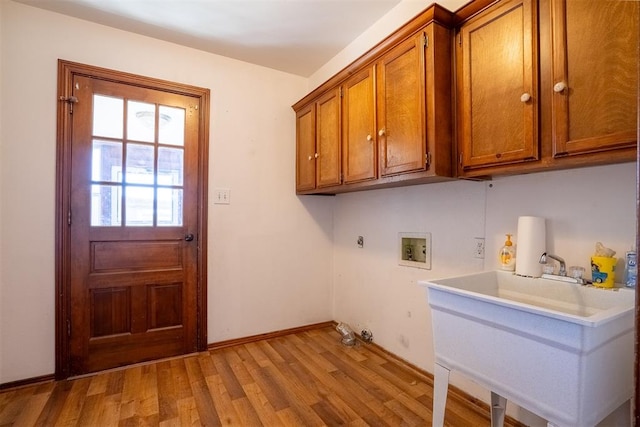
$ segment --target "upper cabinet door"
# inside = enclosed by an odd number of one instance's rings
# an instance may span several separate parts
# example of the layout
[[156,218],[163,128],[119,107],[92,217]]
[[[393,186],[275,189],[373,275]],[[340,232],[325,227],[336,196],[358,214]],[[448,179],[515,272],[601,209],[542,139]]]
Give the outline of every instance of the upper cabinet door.
[[378,138],[381,176],[390,175],[426,169],[426,144],[425,77],[424,52],[427,36],[422,33],[405,41],[383,56],[377,65],[377,100]]
[[343,164],[344,182],[349,183],[373,179],[377,177],[376,162],[377,158],[376,153],[375,96],[375,74],[373,67],[368,67],[346,81],[343,85]]
[[553,58],[553,91],[552,95],[553,157],[608,150],[614,148],[632,147],[636,146],[638,75],[638,11],[640,3],[635,1],[576,0],[551,0]]
[[457,40],[457,56],[459,63],[458,92],[459,148],[462,172],[477,168],[539,159],[538,127],[537,62],[537,13],[535,0],[506,0],[498,3],[489,11],[467,22],[461,27]]
[[340,152],[341,130],[340,124],[341,120],[340,114],[341,108],[340,90],[337,88],[331,90],[316,101],[316,135],[317,161],[316,165],[317,175],[317,188],[339,185],[341,184],[341,156]]
[[296,190],[299,191],[311,190],[315,189],[315,177],[316,173],[315,168],[316,163],[315,136],[315,104],[311,103],[296,113],[296,132],[297,130],[296,141],[297,160],[296,165]]

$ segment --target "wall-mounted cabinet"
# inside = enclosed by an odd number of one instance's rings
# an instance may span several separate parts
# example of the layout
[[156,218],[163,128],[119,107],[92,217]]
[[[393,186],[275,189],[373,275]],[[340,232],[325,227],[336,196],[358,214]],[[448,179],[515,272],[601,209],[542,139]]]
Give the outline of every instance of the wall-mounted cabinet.
[[339,185],[341,182],[341,146],[340,142],[341,122],[341,102],[339,90],[331,90],[315,101],[316,119],[316,148],[317,158],[316,163],[317,175],[316,180],[318,188]]
[[297,119],[297,193],[302,194],[327,194],[442,181],[454,178],[477,178],[636,160],[638,76],[638,27],[640,2],[591,0],[474,0],[453,14],[437,5],[431,6],[293,106]]
[[[297,190],[298,194],[333,194],[343,192],[448,180],[453,177],[451,92],[452,84],[451,30],[452,14],[439,6],[433,5],[293,106],[297,117],[297,169],[298,173]],[[324,156],[325,146],[340,147],[338,155]],[[332,105],[322,112],[323,99],[328,96]],[[331,180],[322,179],[325,170],[331,171]],[[331,159],[326,170],[320,166]],[[310,185],[310,176],[314,176],[314,184]],[[313,114],[313,120],[306,115]]]
[[538,103],[537,88],[537,44],[536,9],[530,0],[510,0],[502,2],[464,24],[459,31],[456,44],[458,63],[458,85],[457,114],[459,126],[459,158],[462,171],[466,173],[482,167],[521,162],[538,159],[537,116]]
[[342,85],[343,103],[343,119],[342,124],[343,146],[343,169],[344,183],[348,184],[375,179],[377,175],[376,162],[377,164],[375,129],[376,125],[375,114],[375,78],[374,66],[370,66],[360,71],[350,78]]
[[540,3],[543,10],[551,16],[552,25],[544,30],[551,32],[552,89],[546,91],[553,95],[551,113],[554,157],[570,156],[626,148],[634,148],[636,144],[638,80],[638,13],[640,4],[636,1],[571,0],[553,0]]
[[296,112],[296,187],[298,191],[304,191],[316,189],[316,140],[315,135],[316,123],[315,104],[312,103],[305,106]]
[[501,0],[496,2],[476,1],[490,6],[464,18],[455,35],[455,49],[457,100],[458,175],[462,177],[480,177],[490,175],[511,174],[635,160],[636,146],[638,79],[638,2],[590,0]]

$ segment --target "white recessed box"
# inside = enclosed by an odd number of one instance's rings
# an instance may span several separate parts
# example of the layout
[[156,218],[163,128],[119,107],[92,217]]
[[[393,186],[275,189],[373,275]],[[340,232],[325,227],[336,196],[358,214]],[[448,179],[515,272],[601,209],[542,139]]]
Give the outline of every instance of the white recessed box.
[[431,269],[431,233],[407,232],[398,232],[399,240],[399,265],[427,269]]

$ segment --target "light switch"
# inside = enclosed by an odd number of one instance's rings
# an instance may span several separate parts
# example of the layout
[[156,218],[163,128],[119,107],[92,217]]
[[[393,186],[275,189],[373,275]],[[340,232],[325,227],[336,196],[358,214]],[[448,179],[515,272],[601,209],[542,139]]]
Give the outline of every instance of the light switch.
[[214,204],[230,204],[230,189],[217,189],[215,190],[214,191]]

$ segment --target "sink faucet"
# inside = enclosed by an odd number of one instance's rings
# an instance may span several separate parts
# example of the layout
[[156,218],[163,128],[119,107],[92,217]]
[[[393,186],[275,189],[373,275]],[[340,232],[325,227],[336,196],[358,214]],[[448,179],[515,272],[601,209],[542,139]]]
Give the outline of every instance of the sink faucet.
[[558,256],[551,254],[547,254],[547,252],[546,252],[541,255],[539,262],[541,264],[546,264],[547,262],[547,257],[555,260],[559,262],[560,264],[560,268],[558,274],[560,276],[566,276],[566,265],[564,259]]

